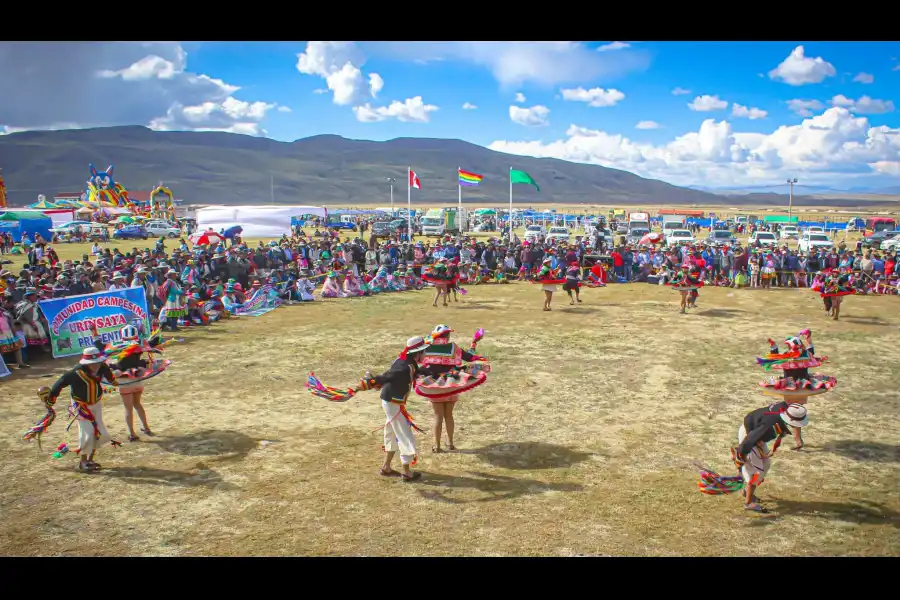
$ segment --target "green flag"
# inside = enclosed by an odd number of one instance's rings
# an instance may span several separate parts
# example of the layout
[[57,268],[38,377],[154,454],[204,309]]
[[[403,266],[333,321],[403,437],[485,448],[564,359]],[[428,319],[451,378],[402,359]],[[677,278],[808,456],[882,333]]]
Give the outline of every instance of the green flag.
[[540,188],[533,178],[526,172],[518,170],[510,169],[510,179],[511,183],[516,184],[528,184],[534,186],[538,192],[540,192]]

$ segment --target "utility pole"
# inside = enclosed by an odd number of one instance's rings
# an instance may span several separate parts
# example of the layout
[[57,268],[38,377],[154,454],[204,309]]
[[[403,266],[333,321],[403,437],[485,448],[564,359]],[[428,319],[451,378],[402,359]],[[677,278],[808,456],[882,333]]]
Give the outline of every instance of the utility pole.
[[274,175],[270,173],[270,196],[271,204],[274,205]]
[[393,178],[388,177],[386,179],[390,186],[390,198],[391,214],[392,218],[394,216],[394,212],[393,189],[393,184],[396,180]]
[[793,186],[798,183],[798,180],[795,178],[789,179],[787,181],[790,187],[789,196],[789,219],[788,224],[792,224],[792,206],[793,190]]

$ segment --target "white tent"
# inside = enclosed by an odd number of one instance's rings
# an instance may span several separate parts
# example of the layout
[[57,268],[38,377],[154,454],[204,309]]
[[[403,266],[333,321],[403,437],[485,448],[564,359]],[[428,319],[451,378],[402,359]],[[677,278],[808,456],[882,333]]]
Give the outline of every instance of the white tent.
[[293,205],[295,206],[211,206],[198,209],[196,215],[198,232],[211,228],[218,231],[235,226],[243,227],[242,237],[249,238],[257,238],[276,237],[290,233],[292,217],[299,217],[303,215],[313,215],[325,218],[328,210],[324,207]]

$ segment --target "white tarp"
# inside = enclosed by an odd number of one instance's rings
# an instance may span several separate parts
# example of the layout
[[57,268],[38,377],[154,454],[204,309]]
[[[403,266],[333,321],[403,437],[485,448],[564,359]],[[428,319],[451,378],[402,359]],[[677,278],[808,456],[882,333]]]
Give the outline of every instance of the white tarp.
[[292,217],[298,217],[309,214],[323,217],[327,217],[327,210],[323,207],[309,206],[212,206],[198,209],[196,213],[197,230],[202,231],[212,228],[217,232],[235,226],[241,226],[243,230],[241,235],[246,238],[275,237],[290,233]]

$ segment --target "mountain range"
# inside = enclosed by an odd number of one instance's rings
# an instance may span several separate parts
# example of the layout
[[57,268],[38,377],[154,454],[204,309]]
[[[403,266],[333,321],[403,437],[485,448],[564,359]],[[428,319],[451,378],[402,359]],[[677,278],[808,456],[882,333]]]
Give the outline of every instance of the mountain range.
[[[288,142],[222,132],[160,132],[137,126],[86,129],[18,132],[0,137],[0,163],[7,186],[10,206],[35,202],[39,193],[51,200],[57,193],[82,191],[89,174],[88,165],[92,163],[100,170],[115,164],[114,179],[130,190],[148,191],[162,181],[187,204],[268,204],[273,202],[282,204],[388,206],[391,198],[388,178],[394,178],[394,203],[406,203],[407,165],[411,165],[422,181],[422,190],[413,190],[413,203],[456,203],[458,191],[454,166],[484,175],[482,186],[462,189],[465,204],[496,206],[509,202],[509,168],[527,171],[540,185],[540,192],[527,185],[515,185],[514,202],[523,205],[539,203],[663,206],[719,206],[744,202],[738,197],[720,195],[707,190],[679,187],[611,168],[552,159],[508,155],[456,139],[400,138],[382,142],[346,139],[335,135],[321,135]],[[752,204],[786,205],[786,194],[753,194]],[[795,196],[794,205],[823,204],[821,199]],[[867,203],[854,199],[854,206]]]

